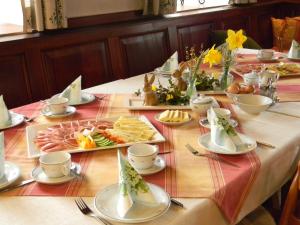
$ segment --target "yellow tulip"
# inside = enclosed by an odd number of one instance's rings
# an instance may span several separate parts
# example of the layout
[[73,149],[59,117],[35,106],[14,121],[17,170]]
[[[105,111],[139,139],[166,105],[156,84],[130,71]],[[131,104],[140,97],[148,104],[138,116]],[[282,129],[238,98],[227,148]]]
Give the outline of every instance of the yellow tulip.
[[158,88],[154,85],[152,85],[152,91],[156,91],[157,89]]
[[167,94],[166,99],[166,101],[173,99],[175,97],[171,94]]
[[215,45],[207,52],[207,53],[204,58],[203,62],[205,63],[209,63],[210,67],[212,67],[214,65],[220,64],[222,59],[222,55],[221,52],[220,52],[216,49],[214,49]]
[[229,50],[233,50],[239,48],[243,48],[243,44],[247,39],[248,38],[244,35],[243,34],[243,30],[240,29],[239,31],[235,32],[234,31],[229,29],[227,32],[227,36],[226,42],[228,45]]

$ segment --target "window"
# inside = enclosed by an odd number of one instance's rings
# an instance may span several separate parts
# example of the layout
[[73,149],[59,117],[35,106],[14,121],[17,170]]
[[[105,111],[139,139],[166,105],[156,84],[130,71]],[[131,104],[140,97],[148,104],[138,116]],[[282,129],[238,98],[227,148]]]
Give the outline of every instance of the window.
[[23,16],[21,2],[20,0],[0,0],[0,35],[8,34],[13,33],[23,32]]
[[[228,0],[191,0],[177,0],[177,11],[183,11],[196,9],[203,8],[207,8],[221,6],[228,5]],[[200,2],[205,2],[202,4],[200,4]],[[181,4],[182,3],[184,4]]]

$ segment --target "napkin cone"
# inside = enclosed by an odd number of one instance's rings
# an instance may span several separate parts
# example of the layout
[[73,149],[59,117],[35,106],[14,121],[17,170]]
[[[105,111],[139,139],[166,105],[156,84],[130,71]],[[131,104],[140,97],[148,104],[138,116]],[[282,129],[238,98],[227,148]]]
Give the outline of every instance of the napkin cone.
[[81,76],[80,76],[70,84],[59,96],[60,97],[64,97],[69,99],[69,103],[70,105],[75,104],[77,104],[81,102]]
[[119,180],[119,194],[117,204],[117,211],[120,217],[125,217],[128,212],[133,206],[135,203],[139,202],[150,206],[154,206],[158,204],[146,182],[143,179],[134,169],[123,155],[119,149],[118,151],[118,158]]
[[177,68],[178,70],[178,52],[176,52],[178,51],[174,52],[172,56],[162,65],[161,70],[162,71],[173,73],[174,73]]
[[222,148],[226,151],[237,152],[239,146],[243,145],[243,143],[239,135],[231,125],[227,118],[225,118],[219,115],[218,116],[213,107],[208,110],[208,119],[210,123],[211,129],[211,142],[216,145]]
[[0,180],[4,175],[4,133],[2,132],[0,132]]
[[11,124],[11,116],[4,101],[3,96],[2,94],[0,97],[0,127],[4,127]]
[[288,58],[299,58],[300,60],[300,45],[297,41],[293,40],[289,51],[288,54]]

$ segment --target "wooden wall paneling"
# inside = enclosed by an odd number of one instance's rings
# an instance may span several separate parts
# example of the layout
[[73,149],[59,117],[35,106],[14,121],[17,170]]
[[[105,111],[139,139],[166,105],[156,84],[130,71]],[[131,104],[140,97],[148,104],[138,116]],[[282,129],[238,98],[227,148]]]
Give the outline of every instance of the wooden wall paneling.
[[172,26],[168,27],[168,35],[169,39],[168,42],[169,40],[171,54],[173,54],[176,50],[177,52],[179,48],[178,39],[177,30],[176,26]]
[[163,30],[159,31],[154,31],[150,33],[138,34],[139,35],[126,36],[120,37],[121,44],[124,63],[126,70],[126,77],[128,77],[152,71],[156,68],[162,65],[165,61],[170,55],[170,49],[168,39],[168,30]]
[[82,75],[82,88],[86,88],[105,83],[114,80],[112,76],[110,59],[106,42],[102,40],[90,43],[80,43],[80,44],[53,49],[42,50],[44,69],[51,95],[60,92],[69,84],[80,75]]
[[18,106],[26,104],[32,101],[31,89],[28,80],[27,67],[25,62],[25,58],[24,54],[18,54],[20,55],[4,56],[0,57],[0,95],[3,95],[8,108],[12,108]]
[[257,42],[264,48],[271,48],[273,47],[273,43],[272,26],[271,19],[272,13],[270,12],[265,12],[267,13],[257,15],[257,24],[256,28],[258,33],[259,31],[259,35],[256,38]]
[[25,53],[25,57],[26,63],[29,66],[27,67],[28,73],[28,81],[30,85],[31,89],[32,97],[32,101],[38,101],[44,99],[46,99],[50,94],[43,68],[41,54],[40,49],[37,47],[33,48],[26,49]]
[[210,34],[214,26],[213,23],[206,23],[204,24],[191,25],[183,27],[179,27],[177,31],[178,35],[179,49],[179,55],[180,60],[185,60],[185,48],[189,46],[189,48],[194,46],[197,53],[201,49],[201,45],[203,44],[203,48],[206,49],[209,47],[210,40]]
[[124,63],[124,61],[122,58],[122,54],[121,45],[119,37],[113,37],[108,39],[108,44],[110,56],[110,58],[112,65],[112,69],[113,77],[116,79],[122,79],[126,77],[126,71]]
[[238,14],[232,17],[223,17],[221,21],[220,22],[222,31],[223,30],[231,29],[233,30],[237,30],[242,29],[247,33],[249,33],[250,29],[250,24],[251,16],[253,15],[240,15]]

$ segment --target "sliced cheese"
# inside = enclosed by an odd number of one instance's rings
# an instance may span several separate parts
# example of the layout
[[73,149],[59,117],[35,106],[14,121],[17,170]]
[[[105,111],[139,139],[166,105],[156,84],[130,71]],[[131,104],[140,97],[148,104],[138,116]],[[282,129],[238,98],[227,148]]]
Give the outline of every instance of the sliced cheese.
[[159,115],[158,119],[163,122],[182,122],[189,121],[189,114],[187,112],[183,112],[179,110],[166,110]]

